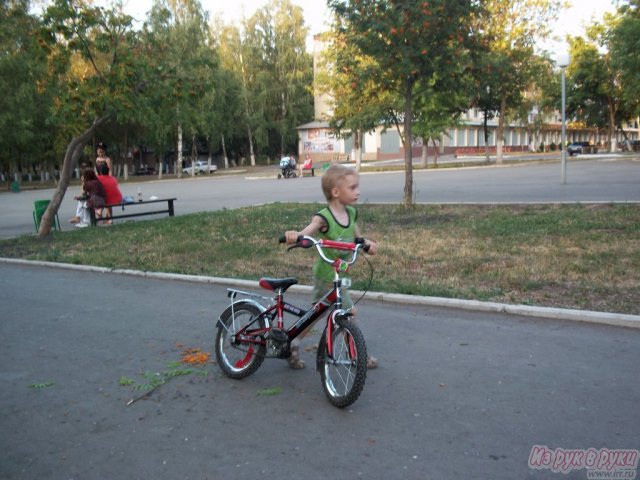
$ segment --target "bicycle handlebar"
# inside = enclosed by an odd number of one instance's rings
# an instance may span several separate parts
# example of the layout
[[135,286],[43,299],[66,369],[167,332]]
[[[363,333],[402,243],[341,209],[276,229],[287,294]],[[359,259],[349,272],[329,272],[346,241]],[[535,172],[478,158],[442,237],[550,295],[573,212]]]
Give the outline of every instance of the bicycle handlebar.
[[[342,242],[322,239],[318,240],[309,236],[300,235],[296,243],[289,248],[307,248],[316,247],[318,253],[323,260],[329,264],[333,264],[334,260],[330,259],[324,254],[323,249],[326,248],[348,251],[354,252],[350,261],[344,261],[349,265],[355,263],[360,249],[364,250],[365,252],[369,252],[369,245],[365,244],[365,239],[361,237],[355,238],[354,242]],[[286,243],[286,237],[282,236],[279,239],[279,243]]]

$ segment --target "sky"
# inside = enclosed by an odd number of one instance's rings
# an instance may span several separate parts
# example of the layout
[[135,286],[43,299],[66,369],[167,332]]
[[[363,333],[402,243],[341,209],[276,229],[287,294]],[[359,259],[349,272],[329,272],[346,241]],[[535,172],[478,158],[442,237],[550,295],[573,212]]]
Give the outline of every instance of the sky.
[[[615,10],[614,0],[570,0],[573,6],[563,11],[557,23],[553,26],[553,30],[562,41],[555,42],[549,42],[546,48],[553,53],[560,53],[567,48],[564,38],[566,34],[579,35],[583,33],[582,26],[592,19],[601,20],[604,12]],[[243,17],[249,17],[258,9],[268,4],[269,0],[201,0],[202,7],[210,13],[211,17],[217,13],[221,13],[225,23],[239,22]],[[301,6],[304,12],[305,22],[310,28],[310,37],[307,43],[310,52],[311,39],[313,35],[326,30],[330,17],[325,0],[291,0],[293,4]],[[152,0],[124,0],[125,11],[136,18],[142,20],[152,4]]]

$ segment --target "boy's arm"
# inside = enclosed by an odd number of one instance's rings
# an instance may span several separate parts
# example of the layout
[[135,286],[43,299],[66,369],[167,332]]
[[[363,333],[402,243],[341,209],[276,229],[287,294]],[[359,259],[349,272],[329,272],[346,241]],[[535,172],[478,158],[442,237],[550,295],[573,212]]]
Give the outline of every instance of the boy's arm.
[[300,235],[305,235],[315,237],[320,230],[325,226],[325,222],[323,218],[319,215],[315,215],[312,219],[309,225],[306,226],[303,230],[299,232],[295,231],[286,231],[285,234],[287,244],[295,244],[297,240]]

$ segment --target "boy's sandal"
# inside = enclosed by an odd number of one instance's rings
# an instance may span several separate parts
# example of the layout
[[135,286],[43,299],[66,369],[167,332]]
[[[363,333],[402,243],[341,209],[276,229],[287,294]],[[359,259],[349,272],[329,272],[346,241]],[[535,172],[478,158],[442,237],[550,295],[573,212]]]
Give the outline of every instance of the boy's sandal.
[[294,346],[291,350],[291,355],[287,360],[288,363],[291,369],[301,369],[305,368],[305,362],[299,358],[299,348],[295,347]]
[[367,369],[376,369],[378,366],[378,360],[374,357],[369,355],[367,358]]
[[299,356],[293,356],[293,355],[287,359],[290,368],[295,369],[304,369],[305,367],[305,362],[298,357]]

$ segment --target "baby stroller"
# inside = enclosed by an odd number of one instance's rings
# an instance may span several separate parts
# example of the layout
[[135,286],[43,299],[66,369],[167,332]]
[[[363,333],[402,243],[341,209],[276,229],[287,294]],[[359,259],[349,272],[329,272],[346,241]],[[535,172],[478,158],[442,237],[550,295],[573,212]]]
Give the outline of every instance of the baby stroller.
[[285,178],[294,178],[297,176],[295,166],[295,160],[290,157],[283,157],[280,161],[280,165],[281,173],[278,174],[278,179]]

